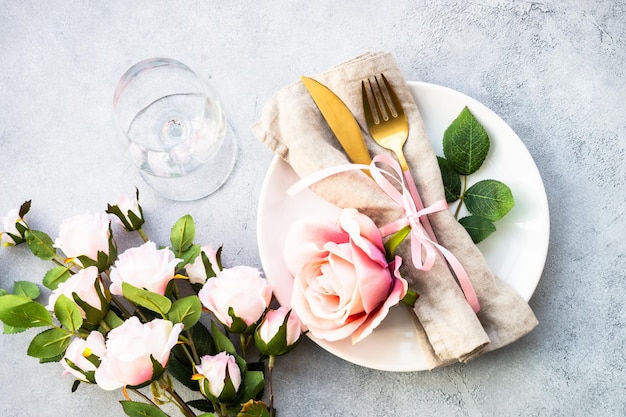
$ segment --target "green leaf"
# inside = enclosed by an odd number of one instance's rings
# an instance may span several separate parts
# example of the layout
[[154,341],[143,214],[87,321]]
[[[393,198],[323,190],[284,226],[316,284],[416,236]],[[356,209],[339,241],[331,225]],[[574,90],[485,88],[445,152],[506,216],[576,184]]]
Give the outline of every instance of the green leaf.
[[200,399],[196,400],[192,400],[187,402],[187,404],[196,409],[206,413],[203,414],[197,417],[217,416],[211,412],[215,409],[214,408],[211,402],[207,400],[203,399]]
[[501,182],[496,180],[482,180],[468,188],[465,194],[465,203],[468,210],[472,215],[483,217],[489,220],[494,221],[500,220],[505,215],[512,209],[515,203],[512,193],[508,186]]
[[386,253],[387,262],[391,262],[394,258],[394,255],[397,248],[408,235],[410,233],[411,227],[407,226],[395,233],[386,241],[384,245]]
[[3,334],[16,334],[21,333],[27,330],[27,328],[25,328],[10,326],[6,324],[4,324],[3,329]]
[[442,178],[445,194],[446,201],[449,203],[459,200],[462,190],[461,179],[459,175],[452,167],[448,161],[444,158],[438,156],[437,159],[439,167],[441,172]]
[[137,402],[133,401],[124,400],[119,402],[122,406],[124,412],[127,416],[134,417],[168,417],[168,415],[155,405],[141,402]]
[[27,328],[47,326],[52,325],[52,316],[44,306],[26,297],[13,295],[0,296],[0,320],[12,327]]
[[71,275],[70,271],[68,267],[61,266],[57,266],[49,270],[45,275],[43,279],[43,285],[47,288],[51,290],[55,290],[60,284],[66,281]]
[[120,318],[119,318],[115,312],[111,310],[109,310],[105,316],[104,321],[109,328],[112,329],[120,326],[125,322]]
[[243,386],[241,391],[237,398],[240,404],[248,401],[256,399],[257,395],[264,389],[265,384],[264,375],[262,371],[249,371],[245,373],[242,383]]
[[197,296],[189,296],[180,299],[174,302],[168,314],[169,320],[175,323],[183,323],[185,328],[190,328],[198,322],[202,312],[202,306]]
[[496,231],[495,225],[489,220],[479,216],[467,216],[459,219],[459,223],[464,227],[472,239],[475,244],[480,242]]
[[184,329],[190,332],[193,339],[196,350],[199,356],[210,355],[215,355],[217,352],[214,341],[213,337],[207,328],[200,322],[189,329]]
[[11,294],[5,294],[0,297],[0,312],[20,305],[28,303],[33,301],[28,297]]
[[101,307],[99,309],[91,305],[80,298],[76,292],[72,293],[73,301],[85,312],[85,318],[82,327],[91,330],[98,328],[109,310],[110,302],[103,293],[100,281],[96,280],[94,283],[94,287],[99,298]]
[[242,404],[241,411],[237,415],[237,417],[270,417],[270,413],[265,403],[260,401],[255,401],[251,400],[246,403]]
[[34,300],[39,297],[40,293],[39,287],[35,284],[31,282],[27,281],[17,281],[14,283],[13,294],[18,295],[24,296]]
[[191,215],[185,215],[175,223],[171,230],[170,240],[172,244],[172,249],[175,254],[178,257],[182,256],[182,253],[189,249],[193,242],[195,235],[195,224]]
[[218,328],[214,321],[210,324],[212,325],[211,331],[215,345],[216,349],[219,351],[224,351],[232,355],[237,356],[236,350],[231,340],[222,332]]
[[71,334],[65,330],[57,328],[51,328],[40,333],[32,340],[28,348],[27,353],[30,356],[38,358],[49,358],[56,357],[64,353],[70,343]]
[[123,296],[130,301],[157,313],[159,313],[162,317],[166,318],[169,311],[171,309],[172,303],[170,299],[161,295],[144,289],[138,288],[123,281],[122,288]]
[[30,249],[33,254],[41,259],[45,260],[49,260],[53,259],[56,255],[56,250],[53,246],[53,242],[51,238],[45,233],[41,231],[35,230],[28,230],[25,235],[26,241]]
[[443,151],[446,158],[454,170],[462,175],[469,175],[477,171],[484,161],[488,153],[490,144],[488,135],[483,127],[472,114],[466,106],[454,121],[450,125],[444,133],[443,140]]
[[414,290],[410,289],[409,288],[405,296],[400,300],[403,304],[413,307],[417,299],[419,298],[419,294],[417,294]]
[[186,250],[182,252],[178,258],[183,260],[176,266],[176,270],[180,270],[186,265],[193,262],[196,258],[201,252],[201,246],[193,244]]
[[[171,375],[188,388],[194,391],[199,391],[199,386],[198,381],[192,379],[193,372],[192,367],[189,363],[185,363],[180,359],[178,355],[172,355],[169,360],[167,365],[168,371]],[[172,351],[173,353],[175,349],[183,349],[179,346],[175,346]]]
[[57,299],[54,306],[54,314],[62,325],[73,333],[81,327],[83,323],[83,321],[80,310],[76,303],[62,293]]

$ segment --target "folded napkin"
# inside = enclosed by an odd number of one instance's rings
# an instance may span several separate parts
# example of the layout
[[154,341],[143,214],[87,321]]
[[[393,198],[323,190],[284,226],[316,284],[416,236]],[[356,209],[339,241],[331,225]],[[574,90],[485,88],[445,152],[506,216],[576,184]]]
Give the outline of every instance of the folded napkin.
[[[417,333],[425,351],[430,369],[456,361],[467,361],[481,354],[508,344],[530,332],[538,323],[527,303],[503,281],[491,273],[484,258],[469,236],[448,210],[428,215],[439,243],[451,251],[461,263],[469,276],[481,306],[478,314],[473,312],[443,258],[439,256],[432,269],[428,271],[417,270],[411,261],[408,238],[397,250],[404,260],[401,270],[402,275],[420,296],[414,306]],[[421,116],[407,85],[392,55],[385,53],[366,53],[312,77],[328,87],[343,100],[355,116],[364,134],[371,155],[389,153],[369,138],[363,113],[360,87],[362,80],[383,73],[394,89],[402,104],[409,121],[410,129],[404,152],[425,207],[444,198],[444,190],[436,157],[426,134]],[[297,82],[283,88],[271,98],[262,111],[261,117],[252,127],[258,139],[288,163],[301,178],[326,168],[349,163],[348,159],[302,83]],[[362,171],[355,170],[333,175],[312,186],[313,191],[325,199],[342,208],[353,207],[369,216],[381,227],[403,216],[403,210]]]

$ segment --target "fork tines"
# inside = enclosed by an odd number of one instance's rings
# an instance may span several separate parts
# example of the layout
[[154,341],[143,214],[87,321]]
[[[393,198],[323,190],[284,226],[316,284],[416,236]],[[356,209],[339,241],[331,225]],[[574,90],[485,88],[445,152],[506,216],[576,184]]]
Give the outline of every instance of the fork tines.
[[[371,123],[378,124],[391,118],[395,118],[403,115],[403,109],[395,93],[384,74],[380,74],[380,76],[373,77],[373,82],[371,78],[362,81],[362,86],[363,104],[365,108],[366,117],[372,117]],[[382,84],[380,81],[382,78]]]

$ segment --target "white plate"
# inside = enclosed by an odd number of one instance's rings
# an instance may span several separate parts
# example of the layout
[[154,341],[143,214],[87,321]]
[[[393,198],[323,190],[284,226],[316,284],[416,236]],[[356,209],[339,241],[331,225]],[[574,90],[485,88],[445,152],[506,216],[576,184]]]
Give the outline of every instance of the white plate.
[[[520,139],[500,117],[479,102],[451,89],[427,83],[409,82],[409,86],[418,106],[436,154],[443,155],[441,141],[445,130],[466,105],[485,128],[491,140],[491,149],[481,169],[470,177],[471,183],[488,178],[500,180],[511,188],[516,204],[512,211],[496,223],[497,231],[478,245],[492,270],[509,284],[526,300],[530,299],[541,276],[547,255],[549,236],[549,213],[547,199],[541,178],[533,159]],[[281,305],[289,305],[293,279],[288,272],[283,259],[283,242],[292,222],[296,219],[312,215],[335,216],[339,210],[307,189],[290,199],[285,191],[299,179],[289,165],[276,156],[268,169],[261,193],[258,214],[258,242],[262,264],[267,278],[275,284],[275,294]],[[338,342],[330,342],[311,337],[312,340],[331,353],[353,363],[369,368],[391,371],[414,371],[426,369],[423,354],[405,309],[397,305],[371,335],[356,345],[352,345],[349,338]]]

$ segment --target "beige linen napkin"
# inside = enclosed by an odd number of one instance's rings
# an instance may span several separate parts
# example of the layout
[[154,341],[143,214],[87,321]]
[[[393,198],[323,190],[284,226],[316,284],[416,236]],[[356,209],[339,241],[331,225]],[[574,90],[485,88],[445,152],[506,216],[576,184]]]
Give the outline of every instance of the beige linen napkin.
[[[419,321],[415,328],[427,354],[428,367],[432,368],[456,361],[467,361],[483,353],[506,345],[525,335],[538,324],[527,303],[504,282],[491,273],[481,253],[449,211],[445,210],[429,216],[438,241],[455,255],[469,275],[481,305],[478,315],[473,312],[444,260],[440,256],[431,271],[421,271],[414,268],[410,257],[408,240],[401,245],[398,252],[403,258],[402,275],[420,296],[413,308]],[[402,103],[410,125],[409,139],[403,149],[425,207],[445,197],[436,157],[425,132],[421,116],[404,79],[392,56],[387,53],[366,53],[313,77],[328,87],[343,100],[355,116],[361,127],[372,155],[387,152],[376,144],[367,133],[361,101],[361,80],[383,73],[393,87]],[[301,82],[296,82],[282,89],[269,100],[253,130],[258,139],[292,166],[298,176],[303,177],[325,168],[349,162],[345,154]],[[401,217],[404,212],[362,171],[350,171],[327,178],[313,186],[314,192],[340,207],[353,207],[370,216],[379,227]]]

